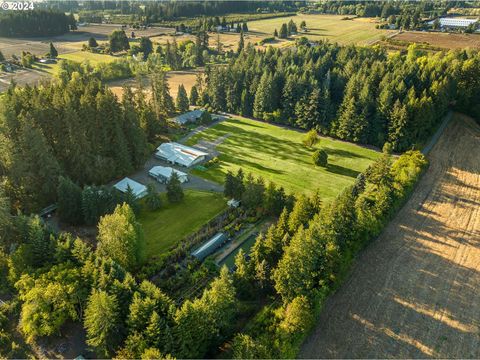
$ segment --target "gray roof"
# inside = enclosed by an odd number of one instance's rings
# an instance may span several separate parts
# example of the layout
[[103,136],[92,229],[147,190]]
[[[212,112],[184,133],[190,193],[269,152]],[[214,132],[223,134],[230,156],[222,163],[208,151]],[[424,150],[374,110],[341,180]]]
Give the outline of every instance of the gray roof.
[[172,119],[172,120],[178,124],[182,125],[189,122],[194,121],[201,117],[205,110],[201,109],[195,109],[197,110],[190,111],[180,115]]

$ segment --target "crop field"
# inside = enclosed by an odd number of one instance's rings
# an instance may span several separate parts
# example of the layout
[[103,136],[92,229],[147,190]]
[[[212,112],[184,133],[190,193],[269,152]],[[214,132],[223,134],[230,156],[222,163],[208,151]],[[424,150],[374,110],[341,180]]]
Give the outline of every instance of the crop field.
[[317,328],[304,344],[300,354],[300,358],[480,358],[480,316],[480,182],[480,126],[471,119],[457,113],[429,155],[430,165],[408,202],[390,223],[377,240],[359,255],[345,284],[328,299],[318,320]]
[[221,193],[217,193],[201,191],[186,190],[184,199],[181,203],[175,204],[168,203],[165,197],[162,198],[163,202],[162,208],[158,211],[150,212],[145,210],[139,216],[138,221],[142,224],[146,241],[146,252],[148,257],[159,256],[183,238],[201,228],[201,226],[213,218],[227,207],[226,202]]
[[313,150],[305,147],[302,143],[305,133],[245,118],[236,117],[222,122],[188,139],[187,144],[210,148],[219,153],[220,164],[205,171],[193,169],[194,174],[219,183],[223,183],[225,174],[229,170],[235,171],[241,166],[245,172],[251,172],[284,187],[289,192],[311,194],[318,189],[323,199],[332,199],[345,187],[353,183],[357,175],[379,156],[379,152],[353,144],[322,137],[318,145],[326,150],[329,156],[329,164],[327,168],[317,167],[313,164],[311,157]]
[[[191,89],[194,84],[195,84],[197,75],[203,69],[197,69],[193,70],[168,71],[166,75],[170,90],[170,94],[175,100],[178,92],[178,87],[181,83],[185,88],[189,96]],[[109,82],[108,84],[111,90],[120,98],[121,98],[123,91],[123,86],[126,85],[134,89],[135,89],[137,80],[135,79],[122,79]],[[144,79],[142,82],[146,89],[148,97],[149,90],[148,89],[149,83],[148,79]]]
[[[370,18],[358,18],[351,20],[341,20],[346,17],[342,15],[299,14],[295,16],[254,21],[248,23],[250,33],[263,34],[265,37],[272,36],[275,29],[280,30],[281,25],[288,22],[291,19],[299,26],[302,21],[306,22],[308,32],[299,34],[298,36],[305,36],[312,40],[328,40],[332,42],[337,42],[341,44],[368,44],[379,39],[384,35],[389,34],[388,30],[375,29],[376,24],[375,20]],[[284,45],[290,41],[281,39],[280,44]]]
[[394,40],[398,40],[404,42],[427,44],[433,47],[436,47],[444,49],[459,49],[467,47],[479,49],[480,47],[480,34],[469,34],[451,33],[429,32],[419,32],[409,31],[407,32],[403,32],[393,37]]

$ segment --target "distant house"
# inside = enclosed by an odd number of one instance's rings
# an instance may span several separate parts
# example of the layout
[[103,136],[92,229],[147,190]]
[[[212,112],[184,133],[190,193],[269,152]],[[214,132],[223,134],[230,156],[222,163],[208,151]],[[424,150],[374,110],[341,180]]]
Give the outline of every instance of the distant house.
[[227,239],[226,235],[223,233],[217,233],[217,234],[201,246],[191,254],[191,255],[195,257],[199,260],[203,260],[204,259],[208,256],[212,254],[216,250],[223,245],[223,244]]
[[127,192],[129,187],[131,189],[134,196],[138,199],[142,198],[147,195],[147,190],[146,186],[135,181],[127,177],[126,177],[120,181],[113,186],[118,190],[123,193]]
[[[446,27],[449,28],[466,28],[470,25],[475,23],[479,21],[479,19],[460,18],[458,17],[445,17],[443,18],[439,18],[440,26],[442,28]],[[433,20],[428,22],[429,25],[434,25],[434,24],[436,20]]]
[[206,110],[200,109],[195,109],[197,110],[190,111],[180,115],[170,120],[180,125],[185,125],[186,123],[198,121]]
[[174,173],[176,173],[181,183],[184,183],[188,181],[188,176],[187,174],[173,168],[169,167],[157,166],[153,166],[149,171],[149,175],[156,179],[158,181],[162,183],[165,183],[169,181],[173,174]]
[[177,164],[186,167],[190,167],[201,162],[205,160],[208,155],[209,154],[197,149],[174,142],[161,144],[157,149],[155,156],[159,159],[164,160],[173,164]]

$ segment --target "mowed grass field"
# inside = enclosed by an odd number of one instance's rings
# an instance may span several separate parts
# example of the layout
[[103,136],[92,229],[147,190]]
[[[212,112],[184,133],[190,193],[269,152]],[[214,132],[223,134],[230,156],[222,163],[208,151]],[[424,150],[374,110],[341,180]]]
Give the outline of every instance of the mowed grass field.
[[[272,36],[275,29],[279,31],[282,24],[287,23],[292,19],[299,27],[301,22],[305,21],[309,32],[299,34],[298,36],[305,36],[312,40],[328,40],[342,44],[368,44],[380,39],[384,35],[388,34],[389,30],[376,29],[377,22],[371,18],[358,18],[350,20],[341,20],[347,16],[341,15],[299,14],[295,16],[252,21],[248,23],[249,31],[253,33],[262,33],[266,36]],[[285,43],[280,42],[283,47]]]
[[165,196],[162,197],[163,203],[162,208],[154,212],[143,210],[137,220],[142,224],[146,242],[146,249],[147,257],[158,256],[165,252],[172,246],[185,237],[201,228],[201,226],[213,218],[226,208],[227,204],[222,194],[202,191],[186,190],[184,199],[181,203],[173,204],[169,204]]
[[200,142],[212,142],[222,136],[226,137],[223,142],[216,146],[219,156],[220,163],[216,166],[206,170],[193,169],[194,174],[216,182],[223,183],[225,174],[230,170],[235,171],[241,166],[245,172],[251,172],[277,184],[284,187],[287,192],[311,194],[318,190],[323,199],[332,199],[345,187],[352,184],[359,173],[365,170],[374,160],[380,156],[379,152],[353,144],[332,139],[322,137],[318,145],[326,150],[329,156],[329,166],[325,168],[315,166],[312,161],[313,149],[307,148],[302,144],[305,133],[245,118],[233,118],[220,123],[188,139],[187,144],[194,145]]
[[[58,61],[63,60],[61,59],[74,61],[80,63],[87,61],[92,65],[96,65],[100,63],[106,63],[111,62],[120,58],[110,55],[93,53],[85,51],[77,51],[69,53],[58,55]],[[33,65],[34,69],[46,72],[50,74],[54,75],[58,72],[59,68],[59,63],[53,64],[44,64],[37,62]]]

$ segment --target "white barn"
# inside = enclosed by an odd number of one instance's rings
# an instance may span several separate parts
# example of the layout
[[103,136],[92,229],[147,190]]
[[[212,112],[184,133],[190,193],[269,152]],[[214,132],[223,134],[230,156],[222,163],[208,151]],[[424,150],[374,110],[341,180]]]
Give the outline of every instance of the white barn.
[[174,173],[176,173],[181,183],[184,183],[188,181],[188,175],[185,173],[170,167],[157,166],[153,166],[149,171],[149,175],[151,176],[158,181],[162,183],[165,183],[169,181],[173,174]]
[[164,160],[173,164],[177,164],[186,167],[190,167],[201,162],[205,160],[209,153],[206,153],[197,149],[173,142],[161,144],[157,149],[155,156],[159,159]]
[[[453,17],[445,18],[447,17],[443,18],[438,19],[440,23],[440,27],[448,27],[465,28],[472,24],[473,24],[479,21],[479,18],[475,19],[461,18]],[[429,25],[433,25],[435,21],[435,20],[428,22]]]
[[134,196],[138,199],[142,198],[147,195],[147,190],[146,186],[135,181],[127,177],[125,177],[125,178],[121,180],[113,186],[122,193],[126,193],[129,187],[132,191]]

